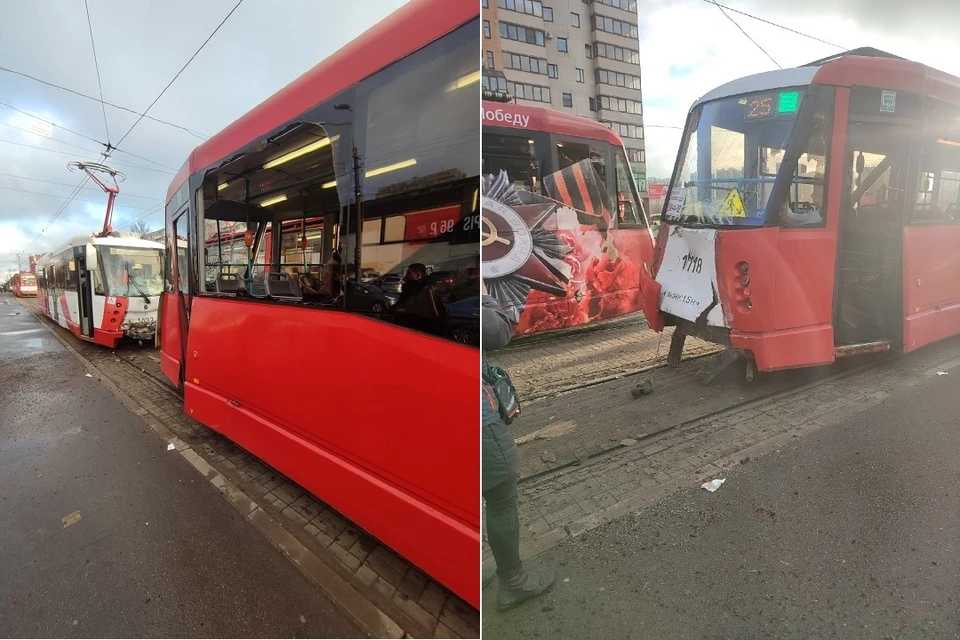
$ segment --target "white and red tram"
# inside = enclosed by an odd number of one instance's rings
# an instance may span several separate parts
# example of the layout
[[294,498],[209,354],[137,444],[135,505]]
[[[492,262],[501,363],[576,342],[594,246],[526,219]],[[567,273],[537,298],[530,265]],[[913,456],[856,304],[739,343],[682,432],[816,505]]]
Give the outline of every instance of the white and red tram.
[[112,348],[126,336],[139,341],[153,340],[156,334],[159,303],[163,287],[163,244],[140,239],[134,235],[113,232],[104,237],[77,236],[56,250],[43,256],[37,264],[38,290],[37,303],[43,313],[81,339]]

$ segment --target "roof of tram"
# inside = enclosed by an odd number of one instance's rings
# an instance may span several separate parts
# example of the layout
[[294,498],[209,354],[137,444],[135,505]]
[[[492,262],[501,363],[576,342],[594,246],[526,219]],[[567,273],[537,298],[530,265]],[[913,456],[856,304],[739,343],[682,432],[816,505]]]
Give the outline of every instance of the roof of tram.
[[694,102],[692,109],[702,102],[777,88],[808,85],[812,83],[840,86],[866,86],[922,94],[954,104],[960,105],[960,79],[944,72],[872,47],[862,47],[817,60],[798,67],[765,72],[737,79],[715,88]]
[[469,0],[411,0],[403,6],[325,59],[192,151],[168,187],[165,203],[169,201],[190,175],[225,159],[238,150],[293,119],[313,107],[461,26],[479,15],[479,5]]

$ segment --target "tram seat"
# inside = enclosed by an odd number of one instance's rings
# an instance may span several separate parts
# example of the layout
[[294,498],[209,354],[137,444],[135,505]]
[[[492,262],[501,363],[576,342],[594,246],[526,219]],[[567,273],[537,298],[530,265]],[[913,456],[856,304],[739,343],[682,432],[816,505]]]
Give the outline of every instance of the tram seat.
[[288,274],[284,272],[271,272],[265,275],[265,282],[267,295],[274,298],[291,299],[301,299],[302,297],[298,283],[290,278]]
[[216,282],[216,289],[218,293],[238,294],[243,288],[242,282],[237,274],[221,272],[218,276]]

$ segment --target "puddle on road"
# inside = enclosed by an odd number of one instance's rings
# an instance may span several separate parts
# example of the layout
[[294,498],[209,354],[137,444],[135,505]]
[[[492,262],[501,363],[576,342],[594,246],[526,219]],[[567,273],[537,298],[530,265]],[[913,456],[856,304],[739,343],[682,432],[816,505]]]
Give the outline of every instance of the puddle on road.
[[28,347],[35,348],[39,348],[48,347],[50,344],[50,339],[44,338],[34,338],[25,340],[23,344]]

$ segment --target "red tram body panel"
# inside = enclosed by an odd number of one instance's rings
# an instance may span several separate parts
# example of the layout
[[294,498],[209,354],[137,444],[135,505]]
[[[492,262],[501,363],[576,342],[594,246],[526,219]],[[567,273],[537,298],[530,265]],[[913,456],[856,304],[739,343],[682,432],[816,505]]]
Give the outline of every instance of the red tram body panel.
[[[477,349],[449,339],[456,327],[473,321],[474,300],[479,301],[478,252],[479,123],[458,120],[468,102],[479,99],[479,6],[465,0],[413,0],[191,152],[167,192],[168,279],[160,314],[161,369],[184,393],[184,411],[285,474],[477,608],[480,600],[479,415],[474,396],[479,381]],[[379,294],[374,286],[338,278],[340,293],[312,291],[309,276],[336,265],[351,244],[399,271],[414,263],[436,264],[436,274],[419,294],[384,313],[353,309],[350,301]],[[435,209],[452,210],[458,226],[427,237],[404,230],[405,214]],[[367,113],[377,108],[388,115],[407,114],[413,140],[388,146],[388,132],[367,127]],[[445,132],[414,123],[419,113],[448,102],[457,126],[472,128],[472,136],[453,130],[442,144],[429,138]],[[363,180],[363,229],[358,228],[353,179]],[[365,165],[360,178],[352,172],[351,145],[338,146],[351,139]],[[433,72],[416,74],[415,61],[436,66]],[[319,237],[314,254],[308,232]],[[223,256],[241,254],[239,266]]]

